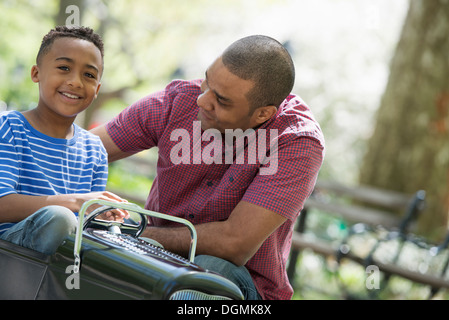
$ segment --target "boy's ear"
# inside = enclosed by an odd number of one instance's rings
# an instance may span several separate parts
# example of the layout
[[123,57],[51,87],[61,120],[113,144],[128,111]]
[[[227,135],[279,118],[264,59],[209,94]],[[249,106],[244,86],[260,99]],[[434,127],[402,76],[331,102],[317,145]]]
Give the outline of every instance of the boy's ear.
[[99,82],[97,87],[94,99],[96,99],[98,95],[101,85],[101,82]]
[[33,67],[31,69],[31,80],[36,83],[39,82],[38,72],[39,73],[38,67],[37,65],[33,65]]

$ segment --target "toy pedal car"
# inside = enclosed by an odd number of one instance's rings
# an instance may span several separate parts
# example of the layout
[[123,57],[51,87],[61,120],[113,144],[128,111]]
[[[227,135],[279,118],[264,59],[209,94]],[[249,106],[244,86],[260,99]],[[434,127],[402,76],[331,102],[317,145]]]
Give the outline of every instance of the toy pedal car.
[[[187,220],[143,209],[133,203],[115,203],[102,200],[90,200],[85,203],[79,213],[79,224],[76,234],[68,237],[53,255],[49,256],[5,241],[0,240],[0,299],[147,299],[170,300],[243,300],[242,293],[234,283],[217,274],[199,267],[193,263],[197,243],[195,227]],[[146,226],[147,216],[162,218],[183,224],[189,228],[191,235],[190,253],[188,260],[164,249],[156,241],[140,239],[139,236]],[[140,222],[135,224],[104,221],[95,219],[99,214],[115,208],[123,209],[140,217]],[[86,209],[93,204],[101,206],[85,217]]]

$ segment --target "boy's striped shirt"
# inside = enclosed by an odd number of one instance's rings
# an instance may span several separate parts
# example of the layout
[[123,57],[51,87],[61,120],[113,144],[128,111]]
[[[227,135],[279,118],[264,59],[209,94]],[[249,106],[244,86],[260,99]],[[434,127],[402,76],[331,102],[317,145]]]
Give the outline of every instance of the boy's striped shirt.
[[[34,129],[19,111],[8,111],[0,114],[0,198],[13,193],[35,196],[80,193],[105,190],[108,173],[107,153],[98,137],[74,124],[74,136],[70,139],[59,139],[48,136]],[[8,229],[13,223],[1,223],[0,228],[0,234]]]

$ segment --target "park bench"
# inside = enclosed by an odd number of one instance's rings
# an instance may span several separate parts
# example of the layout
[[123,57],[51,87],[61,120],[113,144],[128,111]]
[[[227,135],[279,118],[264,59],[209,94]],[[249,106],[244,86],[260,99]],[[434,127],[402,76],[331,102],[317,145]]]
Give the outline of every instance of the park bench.
[[[414,235],[417,217],[425,212],[425,191],[419,189],[415,194],[409,195],[367,186],[348,186],[330,181],[318,180],[312,194],[306,202],[296,224],[292,239],[292,247],[287,272],[290,280],[293,285],[297,266],[298,256],[302,250],[311,250],[315,253],[325,257],[333,257],[339,263],[344,259],[349,259],[365,266],[373,265],[385,274],[386,282],[391,275],[396,275],[412,281],[431,286],[432,296],[441,288],[449,289],[449,281],[444,276],[448,267],[449,255],[446,250],[449,242],[449,236],[439,245],[431,245]],[[336,241],[329,241],[329,239],[321,239],[309,232],[307,223],[310,214],[313,210],[334,216],[344,221],[349,225],[346,235]],[[419,250],[425,250],[428,257],[438,257],[443,261],[439,270],[429,273],[420,272],[412,266],[405,267],[398,264],[405,243],[413,243]],[[385,250],[385,244],[394,240],[400,243],[394,255],[385,261],[379,258]],[[365,241],[360,235],[368,233],[374,238],[368,249],[356,251],[354,247],[355,242]]]

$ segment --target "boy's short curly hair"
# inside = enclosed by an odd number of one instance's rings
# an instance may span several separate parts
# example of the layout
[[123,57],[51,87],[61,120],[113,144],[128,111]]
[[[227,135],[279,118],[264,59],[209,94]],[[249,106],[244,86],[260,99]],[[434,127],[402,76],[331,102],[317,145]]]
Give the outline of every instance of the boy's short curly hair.
[[89,27],[75,26],[57,26],[51,30],[44,36],[39,50],[36,59],[36,63],[39,64],[42,56],[46,54],[50,49],[55,39],[65,37],[70,37],[79,39],[86,40],[94,44],[100,51],[102,59],[103,61],[104,53],[104,46],[102,38]]

